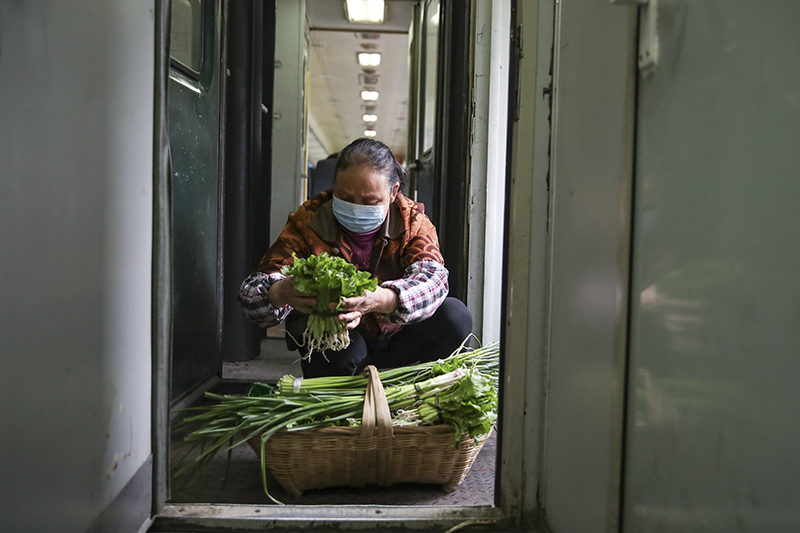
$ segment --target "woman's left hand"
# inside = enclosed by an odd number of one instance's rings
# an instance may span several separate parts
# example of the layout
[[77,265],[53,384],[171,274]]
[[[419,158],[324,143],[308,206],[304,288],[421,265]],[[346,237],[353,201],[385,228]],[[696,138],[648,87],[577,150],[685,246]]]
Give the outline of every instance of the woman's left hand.
[[[378,286],[374,292],[367,291],[365,290],[362,296],[347,298],[342,301],[340,310],[343,312],[338,315],[339,320],[345,322],[346,329],[351,330],[357,327],[365,314],[373,312],[387,314],[394,312],[398,305],[399,301],[397,293],[393,290]],[[331,304],[331,309],[336,308],[336,304]]]

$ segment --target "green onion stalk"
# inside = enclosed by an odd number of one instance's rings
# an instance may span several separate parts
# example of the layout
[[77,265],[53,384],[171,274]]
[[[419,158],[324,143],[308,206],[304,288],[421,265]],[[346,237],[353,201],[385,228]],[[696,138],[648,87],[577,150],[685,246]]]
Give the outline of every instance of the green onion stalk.
[[[406,383],[416,383],[461,367],[476,367],[482,374],[494,377],[494,385],[497,389],[497,378],[499,374],[499,343],[492,343],[486,346],[473,349],[467,347],[471,340],[477,341],[477,337],[470,335],[448,358],[380,371],[379,376],[384,387]],[[346,376],[330,376],[301,379],[288,374],[278,380],[277,393],[284,394],[298,388],[298,392],[308,393],[326,391],[348,394],[363,395],[368,379],[366,375]],[[260,390],[267,391],[276,387],[256,382],[253,387],[256,396]]]

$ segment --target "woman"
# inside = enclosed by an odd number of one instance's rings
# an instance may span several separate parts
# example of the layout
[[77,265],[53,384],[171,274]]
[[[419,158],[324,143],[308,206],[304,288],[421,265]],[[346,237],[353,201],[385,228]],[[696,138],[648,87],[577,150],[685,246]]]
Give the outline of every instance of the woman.
[[[265,254],[256,272],[245,280],[240,290],[240,299],[248,317],[263,327],[276,326],[286,319],[287,344],[290,349],[300,349],[304,377],[357,374],[368,364],[382,368],[403,366],[420,361],[430,361],[450,355],[472,331],[472,317],[465,305],[457,299],[448,297],[448,272],[444,265],[435,228],[424,213],[424,207],[401,194],[408,177],[407,171],[398,163],[388,147],[379,141],[361,137],[339,153],[333,189],[319,194],[306,202],[291,214],[280,236]],[[301,338],[316,298],[294,289],[294,277],[280,274],[281,267],[291,263],[293,251],[301,258],[326,252],[342,258],[377,277],[379,285],[374,292],[365,291],[363,296],[344,299],[338,317],[349,331],[351,343],[345,350],[307,356],[307,349],[293,341]]]

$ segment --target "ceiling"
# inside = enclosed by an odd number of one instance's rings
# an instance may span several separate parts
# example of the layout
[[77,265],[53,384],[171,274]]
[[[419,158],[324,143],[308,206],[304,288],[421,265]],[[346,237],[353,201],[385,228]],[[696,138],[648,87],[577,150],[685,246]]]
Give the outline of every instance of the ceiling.
[[[414,1],[396,0],[387,2],[386,23],[381,25],[353,24],[345,19],[344,2],[337,0],[306,0],[307,17],[310,30],[308,38],[309,95],[309,161],[314,163],[341,149],[355,139],[364,135],[367,125],[361,117],[368,112],[379,116],[373,127],[377,134],[375,138],[387,144],[398,158],[404,158],[406,151],[408,84],[408,31],[411,24]],[[364,68],[359,65],[356,53],[365,51],[382,53],[380,66]],[[379,91],[377,102],[364,102],[359,94],[365,87]]]

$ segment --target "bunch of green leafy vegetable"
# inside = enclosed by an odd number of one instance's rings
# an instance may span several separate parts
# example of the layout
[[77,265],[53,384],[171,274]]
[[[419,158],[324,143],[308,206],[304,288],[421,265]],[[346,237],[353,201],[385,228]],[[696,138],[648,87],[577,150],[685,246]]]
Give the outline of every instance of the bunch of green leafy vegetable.
[[[291,275],[295,277],[294,288],[309,295],[316,290],[317,303],[309,317],[301,344],[308,347],[308,358],[315,351],[323,352],[328,349],[336,351],[346,348],[350,344],[349,332],[338,318],[338,311],[344,298],[363,295],[365,290],[373,292],[377,289],[377,280],[371,276],[369,272],[360,271],[352,264],[341,258],[331,257],[325,251],[319,255],[306,258],[299,258],[293,253],[293,266],[285,265],[281,271],[284,275]],[[335,310],[330,306],[336,304]]]
[[475,439],[488,433],[497,420],[497,412],[498,400],[494,380],[491,376],[480,372],[476,367],[454,371],[460,378],[451,386],[434,394],[424,395],[409,409],[398,412],[392,421],[396,425],[427,425],[446,424],[452,427],[455,433],[453,447],[457,446],[463,436],[468,435]]

